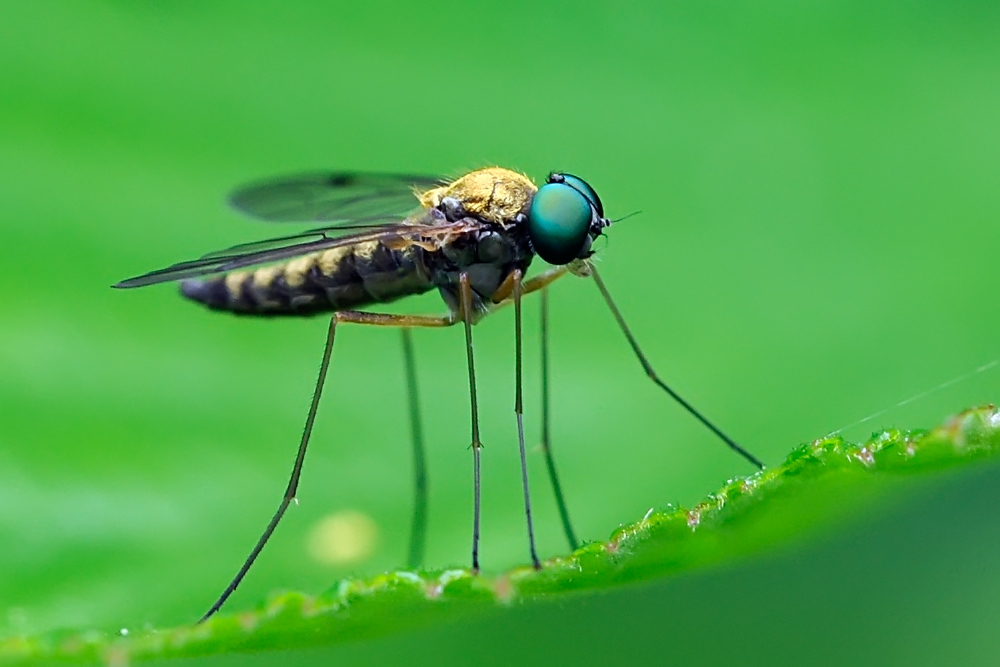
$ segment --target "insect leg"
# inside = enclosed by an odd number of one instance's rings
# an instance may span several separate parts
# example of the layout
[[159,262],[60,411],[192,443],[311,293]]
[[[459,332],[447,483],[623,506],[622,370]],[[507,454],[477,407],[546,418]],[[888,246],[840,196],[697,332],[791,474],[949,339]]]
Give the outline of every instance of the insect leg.
[[295,498],[305,456],[330,361],[338,319],[337,313],[331,318],[320,369],[306,421],[290,477],[285,492],[277,510],[237,574],[212,606],[198,622],[203,622],[217,612],[242,581],[279,523],[289,505]]
[[403,315],[397,314],[375,313],[360,311],[340,311],[335,314],[339,322],[347,322],[366,325],[405,328],[439,328],[453,326],[458,320],[454,314],[442,316]]
[[575,550],[579,545],[572,527],[567,507],[556,470],[551,447],[550,432],[550,399],[548,378],[549,374],[548,343],[548,289],[544,286],[541,290],[541,380],[542,402],[542,447],[550,480],[552,485],[563,528],[571,549]]
[[454,315],[438,317],[410,315],[398,315],[352,311],[341,311],[334,314],[331,318],[318,377],[305,425],[286,490],[277,510],[237,574],[212,606],[200,619],[199,623],[203,622],[216,613],[240,584],[276,528],[290,504],[295,498],[305,456],[328,369],[338,323],[346,322],[382,326],[413,327],[445,327],[453,325],[456,321]]
[[535,276],[524,282],[523,295],[530,294],[543,288],[569,273],[569,266],[557,266],[549,269]]
[[[521,294],[526,295],[537,291],[541,291],[542,325],[541,330],[542,348],[542,446],[559,513],[567,539],[572,549],[577,549],[578,543],[569,518],[568,511],[556,471],[550,443],[549,420],[548,363],[547,288],[551,283],[570,272],[569,266],[559,266],[551,268],[524,282]],[[507,280],[493,299],[499,302],[491,308],[490,313],[514,301],[516,310],[519,306],[519,295],[516,300],[511,298],[516,282],[511,279],[509,288],[506,288]]]
[[423,561],[427,516],[427,496],[428,492],[426,466],[423,442],[415,363],[413,351],[412,338],[409,327],[401,329],[405,370],[408,394],[408,402],[413,450],[415,493],[407,564],[410,569],[418,568]]
[[728,445],[732,449],[758,468],[763,468],[764,464],[756,457],[724,433],[665,383],[658,376],[642,351],[623,318],[595,267],[589,263],[588,269],[609,308],[643,368],[650,379],[668,394],[687,411]]
[[541,564],[537,555],[533,529],[524,436],[522,394],[522,315],[521,300],[523,287],[522,283],[523,273],[519,270],[515,270],[512,274],[514,279],[513,296],[515,315],[515,350],[516,354],[515,371],[516,384],[515,395],[515,410],[518,433],[518,439],[527,526],[531,559],[535,569],[541,569]]
[[471,404],[471,429],[474,470],[474,511],[472,557],[472,573],[479,573],[478,551],[480,530],[480,450],[482,446],[480,439],[472,337],[472,320],[473,316],[472,299],[472,292],[468,275],[463,273],[460,277],[460,315],[464,324],[466,340]]

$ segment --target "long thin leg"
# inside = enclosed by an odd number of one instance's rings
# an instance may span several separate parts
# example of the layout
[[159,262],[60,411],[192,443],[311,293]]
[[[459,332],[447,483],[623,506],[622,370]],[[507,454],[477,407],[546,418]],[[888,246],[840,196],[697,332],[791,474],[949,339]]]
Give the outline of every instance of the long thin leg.
[[550,426],[549,360],[548,355],[548,292],[547,288],[541,288],[541,380],[542,402],[542,434],[541,443],[551,484],[553,488],[558,510],[566,537],[569,543],[571,550],[575,550],[579,545],[570,520],[567,507],[555,466],[554,458],[551,447]]
[[472,554],[472,573],[479,573],[478,549],[480,532],[480,450],[482,446],[480,438],[472,335],[473,304],[472,299],[472,292],[468,275],[463,273],[460,277],[460,315],[464,325],[467,347],[467,355],[470,389],[471,411],[471,431],[474,466],[474,512]]
[[341,311],[335,314],[339,322],[346,322],[358,324],[378,326],[408,328],[418,327],[423,328],[439,328],[452,326],[458,321],[453,314],[442,316],[401,315],[397,314],[374,313],[361,311]]
[[[319,373],[308,415],[286,490],[274,515],[236,575],[220,596],[198,622],[204,622],[218,611],[240,584],[278,525],[296,495],[304,460],[329,365],[337,323],[349,323],[406,328],[413,327],[449,327],[458,322],[455,312],[442,316],[399,315],[356,311],[339,311],[331,319]],[[473,571],[478,572],[478,545],[480,529],[480,443],[471,325],[486,314],[512,301],[504,298],[486,313],[474,313],[472,307],[472,293],[467,274],[463,274],[460,279],[461,318],[465,325],[469,371],[472,420],[472,445],[474,456],[474,495]],[[523,295],[542,288],[567,273],[566,267],[558,267],[526,281],[523,286]],[[415,549],[411,545],[411,560]]]
[[513,273],[514,278],[513,297],[515,313],[515,351],[516,355],[515,370],[516,385],[515,394],[515,410],[517,425],[525,509],[531,559],[535,569],[541,569],[541,564],[537,556],[533,528],[524,436],[522,393],[522,314],[521,301],[523,286],[522,281],[523,273],[516,269]]
[[589,271],[602,295],[613,314],[620,328],[630,344],[635,354],[649,378],[669,395],[693,416],[722,440],[732,449],[758,468],[763,468],[764,464],[756,457],[724,433],[691,405],[660,379],[642,351],[607,289],[596,268],[591,263]]
[[[544,288],[561,277],[568,274],[570,270],[568,266],[558,266],[549,269],[523,282],[521,292],[522,296],[527,295]],[[491,298],[494,304],[488,309],[487,314],[513,303],[512,295],[515,283],[514,278],[515,273],[513,270],[502,283],[495,294]]]
[[295,497],[308,444],[328,369],[335,337],[338,318],[336,314],[331,318],[321,364],[309,411],[292,470],[285,492],[277,510],[237,574],[212,606],[198,622],[203,622],[217,612],[242,581],[280,521],[288,507]]
[[439,317],[383,314],[354,311],[342,311],[334,314],[331,319],[321,364],[309,411],[291,474],[283,497],[274,515],[236,575],[209,610],[200,618],[199,623],[203,622],[216,613],[240,584],[276,528],[290,504],[295,498],[306,452],[327,373],[334,343],[337,324],[346,322],[380,326],[419,327],[446,327],[456,323],[454,315]]
[[427,518],[427,502],[428,486],[416,373],[411,332],[409,328],[402,328],[401,332],[408,396],[408,402],[413,450],[414,480],[414,503],[407,564],[410,569],[415,569],[423,563]]

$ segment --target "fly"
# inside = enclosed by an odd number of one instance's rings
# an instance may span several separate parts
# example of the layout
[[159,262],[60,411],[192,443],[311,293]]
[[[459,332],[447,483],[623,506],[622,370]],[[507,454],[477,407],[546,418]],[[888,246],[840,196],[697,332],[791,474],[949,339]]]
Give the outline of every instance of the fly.
[[[426,176],[334,172],[275,179],[237,189],[229,202],[245,215],[273,222],[321,222],[326,224],[306,232],[240,245],[119,282],[115,288],[129,288],[180,280],[180,293],[213,309],[254,316],[303,316],[328,313],[330,320],[316,385],[287,487],[278,508],[238,572],[200,621],[210,618],[238,587],[296,496],[308,443],[325,381],[338,326],[347,323],[401,328],[415,457],[416,494],[408,563],[413,568],[421,562],[426,518],[426,486],[410,328],[439,328],[460,324],[464,327],[469,381],[474,485],[472,572],[479,571],[481,442],[471,327],[496,309],[512,304],[515,314],[515,409],[530,557],[536,570],[542,567],[535,548],[525,453],[522,401],[522,297],[539,292],[542,312],[542,447],[564,530],[571,549],[578,546],[556,472],[549,439],[548,380],[547,287],[566,274],[592,278],[648,377],[738,454],[760,469],[762,462],[731,439],[658,377],[624,320],[592,261],[592,243],[613,221],[605,217],[602,201],[586,181],[568,173],[551,173],[540,188],[520,173],[497,167],[477,170],[451,181]],[[375,313],[360,309],[437,289],[448,310],[439,316]],[[535,255],[552,266],[530,278],[525,275]]]

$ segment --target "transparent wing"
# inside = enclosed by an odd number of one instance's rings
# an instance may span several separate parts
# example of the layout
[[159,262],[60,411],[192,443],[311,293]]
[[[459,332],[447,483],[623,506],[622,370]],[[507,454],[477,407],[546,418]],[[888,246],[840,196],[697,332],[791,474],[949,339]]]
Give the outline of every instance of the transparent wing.
[[254,218],[274,222],[329,221],[359,221],[389,216],[402,217],[419,205],[414,191],[429,189],[443,183],[442,179],[436,176],[349,172],[325,172],[304,174],[261,181],[238,189],[230,195],[229,202],[236,209]]
[[[322,228],[288,236],[234,246],[228,249],[207,254],[197,259],[178,263],[165,268],[127,279],[115,284],[115,288],[130,288],[224,272],[293,258],[313,252],[351,245],[368,241],[379,241],[395,247],[403,247],[409,244],[440,245],[455,237],[478,229],[478,224],[473,222],[431,224],[423,222],[373,225],[353,225],[349,228],[341,227]],[[342,235],[343,229],[354,229],[353,233]]]

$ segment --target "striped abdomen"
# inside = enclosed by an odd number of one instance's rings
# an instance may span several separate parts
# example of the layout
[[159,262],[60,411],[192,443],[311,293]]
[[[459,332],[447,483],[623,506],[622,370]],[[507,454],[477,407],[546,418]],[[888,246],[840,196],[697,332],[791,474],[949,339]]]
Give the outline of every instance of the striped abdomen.
[[428,291],[434,287],[424,256],[426,251],[415,245],[395,250],[378,241],[369,241],[323,251],[314,252],[281,264],[254,270],[238,271],[214,278],[184,280],[180,287],[184,296],[205,304],[211,308],[250,314],[271,315],[303,315],[362,307]]

